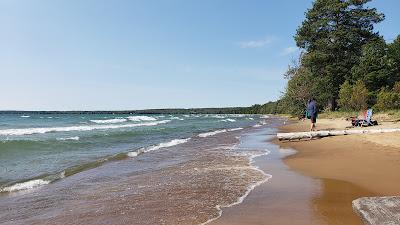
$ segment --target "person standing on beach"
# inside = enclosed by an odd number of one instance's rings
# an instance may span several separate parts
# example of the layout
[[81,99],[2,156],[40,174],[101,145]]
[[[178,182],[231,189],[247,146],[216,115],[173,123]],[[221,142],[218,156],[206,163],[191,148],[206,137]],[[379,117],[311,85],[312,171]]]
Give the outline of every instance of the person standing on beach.
[[318,111],[317,108],[316,100],[313,98],[311,98],[308,102],[307,109],[307,113],[308,117],[311,121],[311,123],[310,132],[315,130],[317,114]]

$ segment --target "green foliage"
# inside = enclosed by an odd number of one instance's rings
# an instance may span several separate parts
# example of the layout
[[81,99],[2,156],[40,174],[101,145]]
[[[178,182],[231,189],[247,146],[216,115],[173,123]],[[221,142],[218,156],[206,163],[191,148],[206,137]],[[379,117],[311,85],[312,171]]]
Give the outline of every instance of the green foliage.
[[393,87],[393,91],[396,93],[400,94],[400,81],[399,81],[395,83]]
[[376,91],[383,87],[389,86],[393,86],[395,79],[395,64],[393,59],[389,58],[388,53],[388,48],[383,38],[378,38],[372,40],[366,44],[362,48],[362,55],[360,58],[359,63],[355,65],[352,69],[352,75],[353,79],[358,80],[362,80],[370,91]]
[[242,113],[255,114],[281,114],[286,112],[286,110],[284,106],[284,104],[282,104],[282,100],[279,100],[275,102],[269,102],[262,105],[257,104],[250,107]]
[[388,50],[389,58],[393,60],[395,69],[394,70],[393,79],[397,81],[400,81],[400,35],[398,35],[396,39],[392,43],[388,45]]
[[351,100],[353,93],[353,88],[349,81],[345,81],[341,86],[339,92],[339,96],[338,103],[341,108],[342,109],[346,111],[351,110],[352,108]]
[[376,109],[381,110],[400,109],[400,82],[396,82],[394,86],[391,90],[387,88],[382,88],[378,94],[377,97],[377,102],[375,106]]
[[301,114],[306,106],[307,100],[311,97],[315,97],[321,109],[325,111],[336,108],[336,101],[342,111],[361,110],[373,105],[379,110],[395,109],[400,107],[400,53],[400,35],[391,43],[387,43],[374,29],[374,24],[379,23],[384,19],[384,15],[380,13],[374,8],[366,7],[366,3],[372,0],[315,0],[311,8],[307,10],[305,19],[297,30],[295,37],[296,45],[303,50],[299,60],[290,65],[284,76],[288,83],[282,98],[278,101],[252,107],[253,112],[267,112]]
[[358,80],[353,86],[352,90],[351,101],[351,105],[352,109],[357,110],[362,110],[367,108],[368,94],[369,94],[368,90],[363,82],[364,81]]
[[[314,78],[315,84],[320,86],[317,92],[325,95],[324,99],[328,100],[337,98],[340,85],[346,80],[350,79],[351,69],[358,61],[361,54],[361,47],[370,40],[379,37],[377,33],[373,31],[373,24],[384,20],[384,15],[377,12],[376,8],[369,8],[363,7],[369,0],[350,1],[352,0],[316,0],[311,8],[307,11],[305,19],[295,35],[295,40],[298,47],[303,48],[306,52],[302,60],[302,66],[306,67],[311,73]],[[326,105],[326,102],[320,102]]]
[[359,80],[353,85],[352,85],[347,81],[346,81],[341,85],[339,93],[339,97],[338,102],[340,107],[343,111],[360,110],[366,109],[368,105],[369,95],[369,94],[368,90],[363,82],[364,81]]

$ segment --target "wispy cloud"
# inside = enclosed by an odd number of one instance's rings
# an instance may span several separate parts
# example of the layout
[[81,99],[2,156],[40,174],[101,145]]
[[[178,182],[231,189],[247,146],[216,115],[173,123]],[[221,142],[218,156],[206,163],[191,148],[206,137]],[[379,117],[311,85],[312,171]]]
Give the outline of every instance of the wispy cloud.
[[295,53],[299,51],[299,48],[297,47],[290,46],[292,47],[288,47],[284,49],[283,50],[280,54],[282,56],[291,55],[289,54]]
[[266,38],[258,40],[254,40],[248,41],[238,42],[238,45],[242,48],[260,48],[264,47],[269,44],[273,42],[274,40],[274,38],[272,37],[266,37]]

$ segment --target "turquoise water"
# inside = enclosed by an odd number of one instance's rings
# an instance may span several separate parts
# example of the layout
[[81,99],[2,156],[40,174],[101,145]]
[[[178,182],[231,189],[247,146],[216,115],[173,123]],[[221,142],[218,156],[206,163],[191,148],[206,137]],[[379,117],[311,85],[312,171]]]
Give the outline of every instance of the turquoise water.
[[[14,186],[29,181],[50,182],[81,171],[98,166],[108,161],[121,159],[148,151],[158,150],[164,147],[179,144],[194,136],[212,136],[214,131],[221,132],[228,132],[232,129],[255,126],[262,121],[262,117],[255,115],[129,115],[123,114],[119,115],[101,114],[19,114],[0,114],[0,193],[19,189]],[[29,187],[36,184],[31,183],[23,187]],[[14,189],[6,189],[13,185]]]

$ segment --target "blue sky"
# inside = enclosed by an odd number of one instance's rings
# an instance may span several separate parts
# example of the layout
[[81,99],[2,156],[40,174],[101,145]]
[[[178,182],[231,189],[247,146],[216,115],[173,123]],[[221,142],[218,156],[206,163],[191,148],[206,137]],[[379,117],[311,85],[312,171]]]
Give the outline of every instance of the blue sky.
[[[292,37],[304,18],[304,13],[312,4],[311,0],[249,1],[227,0],[145,0],[141,1],[47,0],[0,0],[0,110],[14,109],[23,110],[108,110],[152,108],[246,106],[278,99],[286,84],[282,75],[292,59],[297,57],[298,52]],[[396,10],[400,9],[400,0],[376,0],[369,4],[386,14],[386,20],[376,27],[387,40],[393,40],[399,32],[400,17]]]

